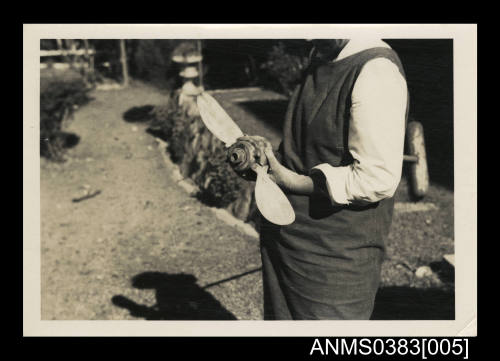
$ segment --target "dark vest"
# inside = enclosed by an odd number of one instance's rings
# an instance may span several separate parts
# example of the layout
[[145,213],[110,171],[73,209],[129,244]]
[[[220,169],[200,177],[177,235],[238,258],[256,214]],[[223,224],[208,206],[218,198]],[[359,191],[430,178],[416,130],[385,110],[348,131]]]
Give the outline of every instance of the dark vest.
[[[284,136],[280,151],[283,164],[299,174],[309,175],[312,168],[322,163],[327,163],[333,166],[344,166],[352,163],[353,159],[349,151],[348,136],[352,89],[358,76],[364,65],[370,60],[382,57],[393,61],[404,75],[403,67],[396,53],[391,49],[379,47],[359,52],[335,62],[327,63],[311,64],[300,87],[296,89],[289,106],[284,125]],[[305,196],[287,194],[296,213],[296,221],[288,226],[281,227],[281,246],[286,249],[302,252],[309,255],[306,261],[318,263],[324,261],[324,256],[350,257],[349,252],[369,247],[384,248],[384,239],[388,233],[392,218],[394,203],[392,198],[365,206],[332,206],[328,197],[319,195]]]

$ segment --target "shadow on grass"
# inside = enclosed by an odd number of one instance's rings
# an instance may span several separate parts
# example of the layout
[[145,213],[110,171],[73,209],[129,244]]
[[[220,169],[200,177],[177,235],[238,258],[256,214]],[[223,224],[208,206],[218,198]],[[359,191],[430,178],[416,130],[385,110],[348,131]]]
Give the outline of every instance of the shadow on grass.
[[455,282],[455,278],[454,267],[444,260],[439,261],[431,262],[429,265],[431,269],[439,278],[443,283],[448,284],[452,284]]
[[383,287],[379,289],[375,301],[375,306],[371,320],[455,320],[455,298],[453,290],[432,289],[421,289],[409,287]]
[[128,122],[146,122],[151,120],[153,116],[152,113],[153,108],[154,110],[154,105],[143,105],[145,106],[133,107],[126,111],[123,115],[123,119]]
[[133,287],[140,289],[154,289],[156,293],[156,304],[152,306],[141,305],[121,295],[113,296],[111,301],[115,305],[129,310],[131,315],[135,317],[145,318],[147,320],[236,320],[235,316],[221,305],[222,304],[203,288],[197,285],[195,276],[188,274],[172,274],[156,272],[144,272],[133,277],[132,282]]

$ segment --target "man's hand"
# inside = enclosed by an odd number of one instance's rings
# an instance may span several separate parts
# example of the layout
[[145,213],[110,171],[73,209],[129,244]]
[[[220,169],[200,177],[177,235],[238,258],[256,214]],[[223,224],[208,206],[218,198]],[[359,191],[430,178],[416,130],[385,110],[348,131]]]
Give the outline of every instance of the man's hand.
[[276,157],[273,151],[271,143],[266,138],[259,136],[250,136],[246,135],[237,139],[250,142],[257,150],[255,162],[251,169],[244,172],[237,172],[241,177],[247,180],[255,180],[256,176],[255,171],[256,167],[268,165],[269,169],[268,174],[270,178],[282,188],[293,193],[302,194],[311,194],[314,189],[313,181],[310,177],[296,173],[282,165]]
[[257,152],[255,162],[264,167],[267,163],[266,157],[264,153],[265,148],[268,147],[272,149],[271,143],[264,137],[255,135],[253,136],[245,135],[237,139],[237,141],[246,141],[250,143],[256,148]]
[[[267,165],[267,160],[264,151],[265,147],[267,146],[271,147],[270,142],[266,138],[259,136],[252,136],[246,135],[237,139],[237,141],[245,141],[253,145],[256,150],[255,158],[255,162],[259,165],[263,166]],[[242,178],[248,181],[256,181],[255,167],[252,169],[248,169],[243,171],[239,171],[233,168],[236,174]]]
[[289,190],[293,188],[294,182],[298,174],[292,171],[285,167],[279,162],[274,153],[270,144],[266,144],[264,148],[264,154],[267,159],[267,162],[269,166],[268,174],[271,179],[280,186],[284,188]]

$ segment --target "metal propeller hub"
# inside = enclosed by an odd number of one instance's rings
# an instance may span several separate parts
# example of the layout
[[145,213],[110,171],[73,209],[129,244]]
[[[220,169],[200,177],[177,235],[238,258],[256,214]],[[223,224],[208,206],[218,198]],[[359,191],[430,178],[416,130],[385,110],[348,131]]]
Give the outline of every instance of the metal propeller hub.
[[259,150],[251,143],[245,140],[241,140],[233,144],[228,150],[228,160],[229,162],[235,170],[241,172],[250,169],[253,164],[255,163],[256,159],[259,155]]

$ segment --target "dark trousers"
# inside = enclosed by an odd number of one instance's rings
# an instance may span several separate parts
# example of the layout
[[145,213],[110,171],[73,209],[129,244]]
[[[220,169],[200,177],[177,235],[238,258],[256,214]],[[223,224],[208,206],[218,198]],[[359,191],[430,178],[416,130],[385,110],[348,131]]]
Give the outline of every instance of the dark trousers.
[[327,257],[326,261],[319,264],[304,262],[291,251],[281,247],[278,240],[263,236],[261,240],[261,253],[263,269],[264,303],[264,320],[368,320],[372,314],[375,296],[379,285],[381,268],[383,257],[383,250],[376,247],[368,247],[349,252],[350,258]]

